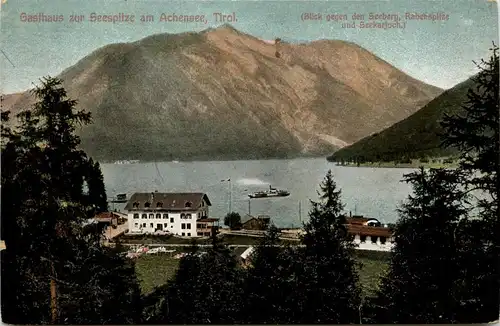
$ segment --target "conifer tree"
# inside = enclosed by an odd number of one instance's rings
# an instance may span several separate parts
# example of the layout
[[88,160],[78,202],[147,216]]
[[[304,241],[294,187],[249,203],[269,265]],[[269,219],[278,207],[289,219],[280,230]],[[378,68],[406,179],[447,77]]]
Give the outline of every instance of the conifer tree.
[[[115,324],[140,322],[140,293],[133,265],[113,250],[101,246],[101,230],[83,225],[102,203],[91,198],[105,198],[104,188],[101,176],[83,151],[78,148],[79,138],[74,134],[78,125],[90,123],[90,115],[83,111],[75,111],[76,102],[67,98],[59,79],[47,78],[33,91],[38,100],[31,110],[26,110],[17,115],[20,121],[19,129],[9,132],[7,142],[2,144],[2,206],[2,236],[7,248],[2,253],[2,315],[5,322],[19,324],[61,323],[80,324],[110,323]],[[86,191],[83,186],[91,180],[95,184]]]
[[283,324],[294,323],[293,317],[294,313],[294,306],[291,300],[294,296],[296,288],[294,280],[294,272],[293,265],[294,253],[289,246],[280,246],[279,231],[274,225],[270,225],[264,238],[259,242],[251,256],[251,267],[249,267],[245,282],[244,303],[244,309],[242,315],[247,323],[256,324],[268,323],[271,324]]
[[88,189],[88,201],[94,205],[95,213],[103,212],[108,210],[108,206],[106,194],[105,192],[104,181],[99,162],[94,162],[92,158],[88,158],[88,173],[86,181]]
[[354,245],[352,241],[352,237],[347,234],[343,225],[345,218],[341,213],[343,206],[340,201],[340,192],[337,188],[331,171],[328,172],[321,186],[320,202],[312,202],[312,208],[309,214],[309,220],[304,226],[305,233],[301,241],[305,246],[300,257],[300,267],[297,277],[296,302],[297,308],[297,323],[355,323],[359,321],[360,290],[358,286],[359,278],[356,269],[356,263],[353,257]]
[[[499,190],[498,183],[498,174],[500,167],[500,138],[499,126],[500,122],[499,93],[499,66],[498,47],[493,43],[492,56],[488,61],[482,60],[477,66],[481,71],[472,78],[476,86],[470,89],[467,95],[467,99],[463,106],[464,115],[446,115],[442,123],[443,128],[445,129],[443,143],[447,147],[457,147],[461,153],[460,170],[469,173],[469,179],[463,180],[469,188],[480,189],[487,197],[481,199],[479,203],[482,211],[489,211],[488,215],[498,211]],[[494,219],[498,221],[498,214]]]
[[477,65],[480,71],[473,79],[477,85],[469,90],[466,101],[463,106],[464,115],[446,116],[442,124],[445,131],[443,145],[458,148],[461,152],[461,158],[459,170],[467,175],[459,181],[465,186],[467,192],[476,193],[476,200],[473,205],[477,212],[474,220],[461,223],[462,230],[455,240],[459,242],[461,267],[460,293],[459,321],[464,323],[487,322],[498,318],[500,299],[499,295],[500,289],[500,214],[498,202],[500,198],[500,189],[498,177],[500,168],[500,138],[499,79],[499,67],[498,46],[493,44],[491,58],[487,61],[483,60]]
[[449,171],[445,169],[432,169],[428,172],[422,168],[419,171],[405,175],[405,181],[412,184],[414,194],[410,196],[399,211],[400,217],[394,229],[395,246],[392,251],[389,271],[383,278],[373,304],[375,315],[366,321],[377,323],[452,323],[457,322],[458,303],[456,297],[456,282],[459,278],[459,252],[455,239],[461,221],[467,217],[467,210],[463,205],[467,198],[456,180],[461,178],[460,171]]
[[175,275],[174,279],[168,282],[166,287],[163,292],[166,297],[156,297],[159,302],[158,309],[153,314],[151,318],[151,323],[165,324],[163,323],[186,324],[198,323],[201,317],[199,315],[204,313],[202,307],[204,302],[203,298],[199,296],[199,289],[200,285],[199,281],[202,267],[198,249],[195,250],[182,257]]
[[212,246],[203,254],[199,252],[193,252],[183,257],[179,268],[174,279],[167,284],[166,296],[161,303],[156,316],[151,319],[153,323],[190,324],[204,324],[213,323],[218,324],[222,323],[226,324],[239,322],[240,314],[242,279],[242,272],[238,269],[236,260],[232,255],[230,249],[225,246],[217,236],[217,232],[213,232],[212,239]]

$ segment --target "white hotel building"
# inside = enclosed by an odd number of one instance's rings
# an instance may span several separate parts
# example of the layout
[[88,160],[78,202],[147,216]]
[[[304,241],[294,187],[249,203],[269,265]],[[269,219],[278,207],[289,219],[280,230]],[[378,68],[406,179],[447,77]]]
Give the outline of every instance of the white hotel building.
[[219,219],[209,218],[209,207],[211,204],[206,194],[202,193],[165,193],[154,192],[150,193],[136,193],[131,196],[125,207],[128,217],[129,234],[153,233],[157,231],[169,232],[176,235],[189,237],[206,236],[210,236],[215,223]]

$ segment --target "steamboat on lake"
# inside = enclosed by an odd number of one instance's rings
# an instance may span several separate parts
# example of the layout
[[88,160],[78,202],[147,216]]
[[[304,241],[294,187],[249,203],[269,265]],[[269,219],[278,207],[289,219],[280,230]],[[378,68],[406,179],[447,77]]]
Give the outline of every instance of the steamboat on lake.
[[279,197],[285,197],[290,195],[290,192],[286,190],[282,190],[275,188],[273,188],[270,184],[269,189],[270,190],[263,191],[259,191],[248,194],[249,197],[254,199],[255,198],[260,198]]

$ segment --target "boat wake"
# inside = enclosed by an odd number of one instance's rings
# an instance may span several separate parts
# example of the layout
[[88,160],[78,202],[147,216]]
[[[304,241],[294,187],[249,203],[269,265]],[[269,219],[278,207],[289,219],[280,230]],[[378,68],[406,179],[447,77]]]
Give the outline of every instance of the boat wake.
[[256,178],[245,178],[237,180],[237,183],[242,185],[249,186],[255,185],[258,186],[264,185],[268,185],[270,183],[268,183]]

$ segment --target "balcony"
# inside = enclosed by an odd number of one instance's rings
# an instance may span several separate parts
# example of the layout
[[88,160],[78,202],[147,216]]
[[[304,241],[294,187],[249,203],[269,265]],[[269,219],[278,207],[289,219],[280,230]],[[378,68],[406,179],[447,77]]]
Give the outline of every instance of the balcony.
[[202,223],[197,223],[197,229],[196,227],[197,236],[211,236],[213,231],[216,227],[212,226],[214,225],[209,225]]

